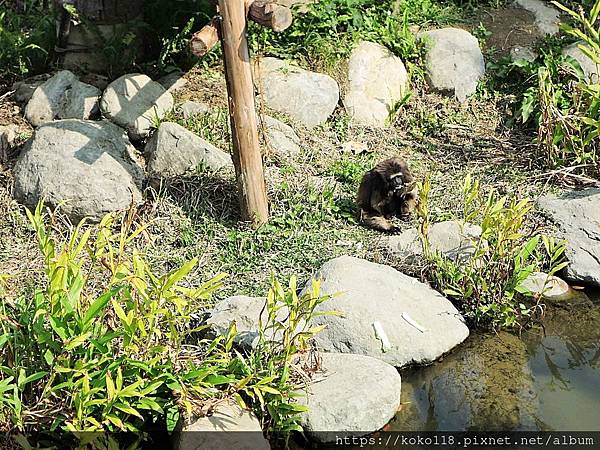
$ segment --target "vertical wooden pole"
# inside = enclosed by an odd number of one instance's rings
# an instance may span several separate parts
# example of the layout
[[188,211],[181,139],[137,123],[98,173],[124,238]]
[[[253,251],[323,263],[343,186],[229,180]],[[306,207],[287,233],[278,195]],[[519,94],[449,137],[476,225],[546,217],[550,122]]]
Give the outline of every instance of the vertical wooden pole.
[[259,144],[254,96],[254,88],[246,32],[247,26],[245,0],[219,0],[219,10],[221,17],[221,36],[223,48],[228,93],[233,149],[233,159],[236,171],[243,219],[252,221],[256,227],[268,221],[268,207],[261,154]]

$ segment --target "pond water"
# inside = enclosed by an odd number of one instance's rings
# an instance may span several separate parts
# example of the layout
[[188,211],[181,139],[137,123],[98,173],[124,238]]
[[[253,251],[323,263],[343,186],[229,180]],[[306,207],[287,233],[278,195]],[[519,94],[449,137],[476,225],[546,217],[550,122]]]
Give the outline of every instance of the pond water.
[[390,426],[393,431],[465,431],[546,430],[593,431],[600,430],[600,311],[599,296],[594,293],[595,301],[567,307],[555,307],[548,310],[543,328],[529,331],[520,338],[509,333],[487,334],[474,334],[454,352],[430,367],[410,369],[402,372],[402,408]]

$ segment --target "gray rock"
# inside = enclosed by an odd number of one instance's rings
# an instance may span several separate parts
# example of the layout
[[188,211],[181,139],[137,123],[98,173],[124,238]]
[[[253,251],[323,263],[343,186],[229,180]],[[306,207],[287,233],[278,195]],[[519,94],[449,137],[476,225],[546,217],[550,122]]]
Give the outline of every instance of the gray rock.
[[210,108],[207,104],[193,101],[186,101],[181,104],[180,108],[182,112],[185,119],[188,119],[196,115],[205,114],[210,112]]
[[348,76],[348,88],[343,102],[346,110],[356,124],[384,128],[390,113],[398,102],[404,98],[408,91],[408,74],[402,60],[393,54],[386,48],[379,44],[363,41],[353,50],[349,61]]
[[58,73],[36,88],[25,109],[25,117],[35,128],[56,118],[65,119],[88,119],[98,113],[98,101],[101,93],[96,87],[80,82],[72,72],[64,70]]
[[135,161],[135,150],[124,134],[122,129],[107,121],[85,121],[72,119],[52,122],[39,127],[20,155],[14,171],[15,178],[14,193],[15,198],[29,207],[34,207],[42,198],[50,208],[60,206],[61,211],[76,220],[85,216],[98,221],[107,213],[128,208],[132,202],[137,205],[142,203],[143,170]]
[[587,298],[581,296],[580,293],[571,288],[565,281],[555,276],[551,276],[542,272],[534,272],[526,279],[521,283],[521,287],[526,289],[532,294],[537,295],[550,302],[557,303],[561,302],[578,303],[586,302]]
[[[353,353],[377,357],[399,368],[412,364],[429,364],[459,344],[470,334],[461,315],[451,303],[440,294],[416,279],[403,274],[390,267],[347,256],[343,256],[329,261],[313,277],[321,280],[321,295],[339,294],[332,299],[319,305],[318,311],[339,311],[343,316],[327,315],[316,317],[310,325],[327,325],[326,329],[315,337],[318,346],[327,352]],[[375,332],[374,322],[378,322],[389,340],[390,348],[385,348],[384,339]],[[310,288],[310,282],[303,292]]]
[[8,153],[13,147],[17,138],[18,134],[18,127],[13,124],[5,126],[0,126],[0,161],[3,161],[7,159]]
[[12,85],[11,90],[15,92],[13,94],[13,99],[17,102],[22,104],[26,104],[31,98],[36,89],[50,78],[53,76],[50,74],[41,74],[26,79],[22,81],[16,82]]
[[212,415],[192,420],[187,420],[175,434],[174,439],[174,450],[270,450],[269,442],[263,437],[262,429],[259,421],[252,412],[242,409],[236,404],[232,402],[224,402],[217,405]]
[[162,85],[151,80],[148,76],[140,74],[127,74],[112,82],[105,91],[100,102],[100,108],[105,116],[128,131],[129,137],[134,140],[139,140],[147,137],[155,120],[164,117],[165,113],[172,109],[174,105],[173,97]]
[[[455,261],[466,261],[474,253],[476,243],[481,235],[481,227],[467,223],[463,224],[458,221],[444,221],[432,225],[429,230],[428,235],[428,239],[432,249]],[[398,235],[394,235],[387,238],[385,242],[385,247],[395,255],[407,259],[424,254],[419,232],[416,228],[411,228]]]
[[167,91],[173,93],[183,88],[187,85],[188,81],[184,76],[184,72],[173,72],[161,77],[157,82],[162,85]]
[[510,51],[510,57],[513,62],[520,60],[524,60],[528,62],[533,62],[539,55],[529,47],[515,46]]
[[395,415],[400,405],[401,378],[395,368],[381,360],[361,355],[330,353],[321,354],[323,372],[317,372],[317,376],[309,386],[307,396],[299,398],[299,403],[306,405],[310,409],[302,416],[301,425],[306,433],[314,440],[322,442],[334,442],[336,437],[349,436],[359,436],[376,431],[384,427]]
[[426,59],[426,67],[430,86],[439,91],[453,93],[459,101],[464,102],[468,97],[476,92],[478,82],[485,73],[485,62],[477,39],[467,31],[455,28],[445,28],[425,32],[419,35],[420,39],[425,37],[428,47]]
[[163,122],[146,145],[145,152],[148,161],[147,166],[149,177],[153,179],[178,177],[200,165],[211,171],[217,171],[224,167],[233,166],[230,155],[220,150],[214,146],[178,124],[167,122]]
[[[234,296],[220,302],[215,306],[206,322],[210,327],[213,333],[218,336],[226,336],[232,322],[235,321],[237,330],[237,334],[234,340],[235,345],[242,349],[254,349],[258,343],[260,323],[262,321],[266,340],[275,341],[279,339],[282,335],[271,328],[267,329],[268,316],[268,312],[266,308],[266,298],[262,297]],[[284,307],[277,312],[277,319],[282,322],[285,321],[288,315],[288,309]]]
[[585,77],[588,82],[594,83],[598,83],[600,79],[600,66],[594,62],[591,58],[582,52],[579,46],[581,42],[577,43],[574,43],[564,48],[562,53],[573,58],[578,62],[582,69],[584,73]]
[[326,121],[333,112],[339,101],[339,87],[336,81],[327,75],[308,71],[292,65],[276,58],[267,57],[259,59],[259,63],[255,64],[255,81],[259,92],[267,107],[279,112],[287,114],[293,119],[303,124],[308,128],[312,128]]
[[540,0],[516,0],[515,3],[522,8],[534,14],[535,18],[535,23],[540,32],[547,35],[552,35],[558,33],[560,21],[560,14],[558,10],[548,5],[548,3]]
[[277,155],[288,158],[292,158],[298,155],[301,151],[301,140],[293,129],[292,127],[270,116],[262,116],[262,122],[264,129],[265,139],[268,145]]
[[565,272],[566,279],[600,287],[600,188],[591,188],[580,191],[569,192],[559,197],[552,195],[543,196],[538,201],[538,206],[541,210],[545,214],[559,226],[559,238],[567,240],[567,248],[565,254],[570,263]]

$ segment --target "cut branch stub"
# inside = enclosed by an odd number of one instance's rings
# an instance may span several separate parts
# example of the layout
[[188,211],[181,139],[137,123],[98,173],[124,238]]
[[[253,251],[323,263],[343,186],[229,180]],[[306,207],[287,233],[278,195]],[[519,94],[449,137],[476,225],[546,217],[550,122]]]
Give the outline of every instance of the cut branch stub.
[[250,19],[262,25],[270,28],[277,32],[283,31],[291,26],[293,19],[290,8],[277,4],[275,0],[255,0],[248,4],[248,15]]
[[203,57],[219,42],[218,25],[217,19],[213,18],[211,22],[206,25],[192,36],[190,43],[191,50],[194,55],[198,57]]
[[[246,1],[246,9],[248,17],[257,23],[270,28],[277,32],[283,31],[291,26],[293,19],[291,11],[288,7],[277,4],[275,0],[256,0],[252,1]],[[194,55],[198,57],[204,57],[219,41],[217,18],[213,18],[211,22],[206,25],[192,36],[190,43],[191,50]]]

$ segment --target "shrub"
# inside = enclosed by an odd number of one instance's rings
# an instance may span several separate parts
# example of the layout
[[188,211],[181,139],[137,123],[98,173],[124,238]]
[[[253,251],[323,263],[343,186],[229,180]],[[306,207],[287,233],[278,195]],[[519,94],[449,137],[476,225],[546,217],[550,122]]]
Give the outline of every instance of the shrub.
[[[135,432],[134,448],[151,426],[172,431],[181,416],[209,411],[215,400],[225,397],[235,398],[241,405],[254,407],[275,432],[297,429],[298,414],[305,409],[295,403],[298,373],[290,373],[289,364],[307,349],[306,341],[319,329],[309,329],[307,324],[324,298],[318,296],[318,283],[308,295],[298,297],[294,278],[286,291],[275,279],[267,303],[268,319],[262,331],[258,351],[245,356],[233,349],[236,327],[232,324],[227,335],[212,339],[199,337],[205,326],[190,328],[190,318],[205,308],[212,293],[221,286],[224,275],[219,275],[194,288],[184,281],[198,265],[194,259],[162,276],[155,274],[139,250],[130,249],[145,232],[146,226],[136,225],[131,212],[118,223],[116,215],[107,215],[97,226],[87,227],[83,221],[63,239],[56,238],[57,232],[46,223],[41,203],[32,214],[28,211],[44,260],[45,281],[31,294],[10,301],[2,290],[0,348],[3,363],[0,367],[0,428],[24,441],[26,437],[38,442],[42,439],[60,440],[62,445],[82,439],[114,440],[113,433],[124,431]],[[283,339],[274,343],[264,338],[264,330],[277,329]],[[290,314],[285,321],[276,321],[276,312],[285,305]],[[81,431],[106,433],[80,435]]]
[[481,236],[472,243],[474,253],[465,260],[453,260],[435,251],[428,240],[428,230],[430,223],[428,204],[430,186],[428,178],[421,184],[419,204],[417,210],[421,225],[420,234],[427,266],[426,275],[436,287],[457,303],[467,318],[478,327],[505,328],[524,327],[543,312],[540,295],[534,295],[523,286],[523,281],[534,272],[545,270],[551,276],[565,267],[567,263],[562,261],[565,244],[529,229],[527,221],[533,205],[530,199],[517,199],[500,196],[493,190],[486,195],[481,191],[479,182],[467,176],[462,191],[462,213],[461,222],[479,225],[482,230]]
[[54,46],[54,26],[53,15],[43,11],[36,7],[32,6],[22,13],[18,12],[7,6],[0,4],[0,79],[10,79],[24,76],[33,71],[42,70],[48,62],[49,50]]
[[[550,38],[540,49],[541,57],[532,62],[518,60],[510,65],[509,73],[520,75],[519,81],[526,87],[522,91],[518,115],[523,123],[534,122],[538,130],[538,142],[541,155],[549,167],[572,166],[581,166],[583,172],[598,176],[598,165],[600,161],[600,87],[598,80],[588,79],[577,61],[561,53],[565,39]],[[568,35],[580,41],[579,48],[598,65],[600,61],[600,0],[595,0],[594,6],[590,8],[587,14],[580,5],[576,11],[568,8],[557,2],[552,2],[558,7],[569,14],[575,25],[562,24],[562,28]]]
[[298,58],[301,54],[311,66],[322,67],[328,71],[334,70],[340,59],[349,56],[354,42],[361,39],[377,42],[386,46],[397,55],[410,62],[419,59],[421,51],[416,41],[415,34],[408,29],[410,24],[417,23],[423,25],[448,22],[452,18],[456,17],[456,9],[443,5],[431,0],[321,0],[309,5],[306,12],[295,16],[293,25],[283,33],[276,33],[263,27],[253,26],[250,36],[253,49],[266,54],[283,58]]

